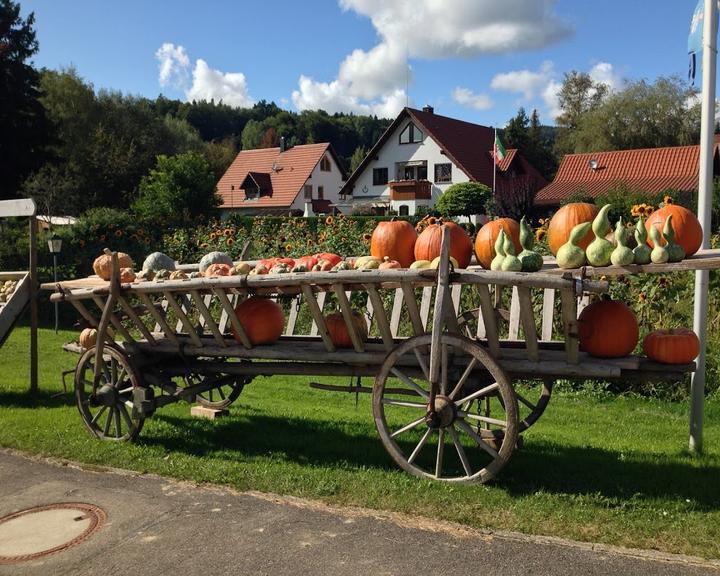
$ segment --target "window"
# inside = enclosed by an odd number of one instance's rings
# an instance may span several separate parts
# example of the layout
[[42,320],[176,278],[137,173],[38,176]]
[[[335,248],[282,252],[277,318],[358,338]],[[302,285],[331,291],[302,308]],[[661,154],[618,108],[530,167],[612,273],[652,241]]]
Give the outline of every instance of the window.
[[408,205],[400,205],[398,209],[398,212],[400,216],[405,216],[409,215],[409,209]]
[[435,172],[434,175],[434,183],[441,183],[452,182],[452,166],[449,162],[445,164],[435,164],[434,167]]
[[304,188],[304,196],[305,200],[312,200],[312,185],[305,185]]
[[387,167],[383,168],[373,168],[373,185],[383,185],[387,184],[388,180],[388,168]]
[[320,170],[324,172],[330,172],[331,170],[331,163],[329,159],[324,155],[320,161]]
[[251,188],[246,188],[245,190],[245,194],[246,200],[256,200],[260,197],[260,192],[259,188],[253,187]]
[[419,129],[412,123],[408,123],[408,124],[405,128],[401,133],[399,137],[399,143],[404,144],[417,143],[422,142],[423,138],[423,132]]
[[410,162],[396,163],[396,180],[427,180],[427,161],[408,161]]
[[427,180],[427,165],[422,165],[424,166],[418,166],[417,169],[417,180]]
[[318,186],[317,191],[317,197],[319,200],[323,200],[324,198],[324,187],[322,186]]

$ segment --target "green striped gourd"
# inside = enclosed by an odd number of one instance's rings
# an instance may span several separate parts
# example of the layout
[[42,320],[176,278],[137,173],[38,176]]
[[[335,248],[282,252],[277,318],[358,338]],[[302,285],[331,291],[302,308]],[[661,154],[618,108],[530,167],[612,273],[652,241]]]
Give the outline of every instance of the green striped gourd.
[[647,244],[647,233],[645,225],[644,218],[641,216],[636,224],[634,233],[637,245],[633,250],[634,260],[634,264],[647,264],[651,262],[651,250]]
[[531,229],[524,216],[520,222],[520,230],[519,237],[520,243],[523,249],[518,256],[522,266],[522,271],[529,272],[534,272],[541,269],[543,262],[542,256],[537,252],[533,251],[534,241],[534,237]]
[[593,266],[607,266],[610,262],[610,258],[614,247],[612,243],[605,238],[609,232],[611,228],[608,217],[608,213],[612,206],[608,204],[602,207],[592,224],[592,228],[595,238],[588,246],[586,252],[588,263]]
[[669,258],[669,254],[666,247],[661,245],[661,234],[659,229],[655,226],[650,226],[649,234],[654,246],[651,252],[651,262],[657,264],[662,264],[668,262]]
[[664,225],[662,234],[666,241],[666,245],[665,247],[668,253],[668,262],[677,262],[682,261],[685,257],[685,250],[675,241],[675,232],[672,223],[672,214],[667,217]]
[[494,249],[495,247],[495,257],[491,260],[490,270],[497,271],[501,270],[502,263],[505,257],[504,244],[505,239],[506,235],[504,229],[502,229],[499,234],[495,242]]
[[560,247],[556,255],[556,259],[559,267],[565,269],[580,268],[585,262],[586,256],[585,252],[578,244],[588,232],[591,226],[592,222],[585,222],[575,225],[570,233],[568,242]]
[[501,264],[501,271],[513,271],[517,272],[522,271],[522,265],[520,259],[515,254],[515,250],[512,239],[506,233],[503,243],[503,248],[505,253],[505,257]]

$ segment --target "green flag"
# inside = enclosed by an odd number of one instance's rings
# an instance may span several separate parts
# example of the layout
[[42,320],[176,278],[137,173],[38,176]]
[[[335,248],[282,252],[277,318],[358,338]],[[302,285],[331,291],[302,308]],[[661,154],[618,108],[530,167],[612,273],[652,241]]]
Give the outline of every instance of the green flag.
[[494,158],[497,165],[506,157],[506,151],[496,132],[495,134],[494,151]]

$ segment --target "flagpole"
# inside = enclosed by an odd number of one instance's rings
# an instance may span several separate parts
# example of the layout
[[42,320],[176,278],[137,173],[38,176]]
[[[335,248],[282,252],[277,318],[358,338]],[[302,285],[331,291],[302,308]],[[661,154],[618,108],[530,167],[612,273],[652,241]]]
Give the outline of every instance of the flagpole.
[[[704,0],[702,74],[703,72],[702,93],[702,111],[699,166],[698,215],[703,231],[702,249],[710,248],[711,213],[713,169],[714,108],[716,73],[716,42],[717,0]],[[709,271],[696,271],[695,280],[694,311],[694,330],[700,340],[700,352],[696,360],[696,369],[691,378],[690,432],[689,449],[694,452],[702,452],[707,334],[707,318]]]
[[496,178],[497,156],[497,130],[498,129],[494,128],[493,152],[492,162],[493,166],[493,186],[492,190],[493,194],[493,199],[495,195],[496,183]]

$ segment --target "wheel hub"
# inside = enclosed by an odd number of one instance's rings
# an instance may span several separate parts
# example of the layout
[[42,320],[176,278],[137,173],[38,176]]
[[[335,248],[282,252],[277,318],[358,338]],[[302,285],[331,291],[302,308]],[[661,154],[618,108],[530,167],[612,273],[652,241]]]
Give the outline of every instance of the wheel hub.
[[439,428],[445,428],[451,425],[455,420],[457,416],[457,409],[454,402],[448,397],[443,395],[436,395],[434,402],[434,410],[431,409],[430,404],[428,404],[428,412],[426,415],[426,422],[428,427],[436,429]]
[[99,388],[96,394],[97,400],[100,405],[104,405],[110,407],[115,406],[119,400],[117,392],[113,386],[106,384]]

